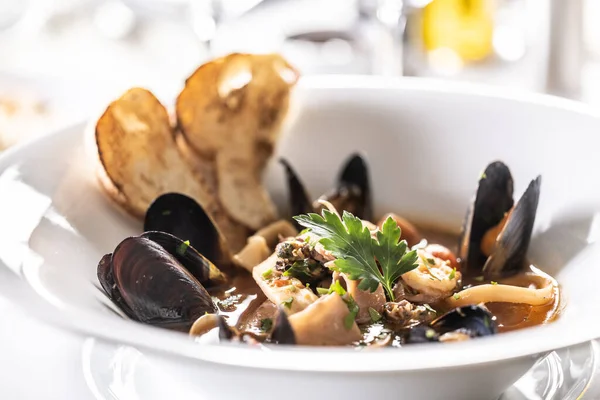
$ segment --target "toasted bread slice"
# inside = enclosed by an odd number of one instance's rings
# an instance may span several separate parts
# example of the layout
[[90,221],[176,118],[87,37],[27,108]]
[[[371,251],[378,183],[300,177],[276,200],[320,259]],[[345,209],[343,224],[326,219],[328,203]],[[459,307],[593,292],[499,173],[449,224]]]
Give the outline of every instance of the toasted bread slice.
[[177,99],[176,110],[178,124],[187,143],[199,156],[216,161],[219,199],[230,216],[254,230],[276,220],[276,210],[268,194],[261,183],[262,171],[273,151],[283,121],[288,109],[290,93],[300,74],[278,54],[254,55],[234,53],[202,65],[187,79],[185,87]]
[[247,227],[231,218],[225,211],[223,206],[220,202],[218,195],[218,189],[215,163],[201,156],[198,156],[189,146],[181,134],[176,134],[176,140],[177,146],[183,160],[185,160],[190,167],[196,179],[207,192],[211,199],[213,200],[210,212],[211,216],[224,236],[227,240],[230,250],[235,253],[242,249],[245,245],[247,239],[251,232]]
[[168,114],[166,109],[150,91],[140,88],[134,88],[127,91],[122,97],[111,103],[96,124],[95,134],[99,157],[103,170],[101,184],[112,198],[132,214],[138,217],[144,217],[149,205],[163,193],[176,192],[188,195],[201,204],[223,232],[232,251],[236,251],[243,246],[248,235],[247,228],[231,220],[225,212],[210,184],[210,173],[200,180],[185,161],[178,150]]

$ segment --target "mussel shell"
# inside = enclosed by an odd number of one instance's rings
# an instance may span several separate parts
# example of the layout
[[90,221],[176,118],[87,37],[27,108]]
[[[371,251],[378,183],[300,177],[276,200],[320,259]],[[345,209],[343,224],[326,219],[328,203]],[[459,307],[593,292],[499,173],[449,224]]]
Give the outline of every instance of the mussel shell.
[[491,228],[497,225],[504,217],[505,213],[509,211],[514,205],[513,194],[513,179],[509,168],[502,162],[496,161],[487,166],[479,181],[477,192],[467,211],[459,244],[459,257],[461,261],[461,271],[465,272],[469,270],[480,271],[488,258],[481,252],[481,242],[486,232]]
[[[287,183],[288,187],[290,212],[292,216],[295,216],[303,214],[311,213],[315,211],[307,191],[297,174],[289,162],[282,157],[279,161],[283,166],[285,170]],[[303,228],[298,222],[292,219],[293,223],[298,230],[302,230]]]
[[[121,309],[129,308],[125,303],[124,305],[119,291],[115,284],[113,273],[112,262],[112,252],[103,256],[98,265],[97,272],[97,276],[100,284],[107,295],[111,301],[115,304]],[[129,316],[128,312],[125,313]]]
[[214,264],[220,266],[227,265],[231,262],[231,258],[226,241],[214,222],[201,206],[194,199],[179,193],[166,193],[155,199],[146,212],[144,223],[144,231],[159,231],[169,233],[185,241],[189,241],[192,247]]
[[140,236],[151,240],[158,244],[174,257],[202,284],[206,287],[217,285],[223,283],[226,279],[225,275],[209,260],[197,251],[194,247],[177,237],[165,232],[149,231],[144,233]]
[[341,170],[340,175],[338,176],[336,188],[331,192],[321,197],[328,201],[335,207],[338,212],[347,211],[359,218],[369,221],[373,221],[373,212],[371,191],[370,184],[369,171],[366,160],[359,154],[353,154],[348,159]]
[[235,337],[237,336],[237,332],[234,331],[228,324],[225,318],[221,315],[219,315],[218,320],[218,326],[219,330],[218,332],[219,340],[222,341],[230,341]]
[[483,272],[486,279],[495,279],[512,275],[519,272],[524,267],[527,251],[530,243],[539,201],[541,182],[541,175],[532,180],[524,193],[515,206],[498,238],[493,252],[487,260],[483,268]]
[[430,322],[429,326],[435,330],[440,335],[450,332],[460,330],[468,333],[470,337],[475,337],[493,335],[497,333],[497,325],[491,313],[482,307],[473,305],[456,308],[450,311]]
[[439,341],[439,334],[431,327],[425,324],[423,324],[412,328],[409,330],[404,339],[404,344],[415,344],[422,343],[435,342]]
[[287,316],[284,310],[279,306],[279,310],[270,339],[272,343],[292,345],[296,344],[295,334]]
[[122,241],[111,256],[104,256],[98,267],[98,277],[102,286],[109,296],[129,318],[140,322],[187,331],[195,320],[206,313],[215,313],[217,309],[207,291],[176,259],[157,243],[144,237],[131,237]]

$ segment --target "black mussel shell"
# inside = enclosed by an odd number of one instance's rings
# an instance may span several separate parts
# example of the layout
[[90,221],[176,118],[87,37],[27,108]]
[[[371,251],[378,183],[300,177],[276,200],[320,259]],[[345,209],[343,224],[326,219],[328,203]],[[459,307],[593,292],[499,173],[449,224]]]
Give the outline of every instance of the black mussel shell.
[[200,283],[207,287],[217,285],[223,283],[226,279],[225,275],[209,260],[201,254],[189,243],[185,242],[179,238],[165,232],[149,231],[144,233],[140,236],[151,240],[158,244],[177,259]]
[[467,306],[459,307],[448,312],[432,321],[429,326],[435,330],[439,336],[449,332],[459,331],[467,333],[471,338],[476,337],[493,335],[497,333],[497,324],[493,318],[492,314],[487,310],[480,306],[471,305]]
[[274,326],[273,330],[271,334],[271,343],[292,345],[296,344],[295,334],[287,316],[284,310],[279,306],[279,311]]
[[409,330],[404,339],[404,344],[415,344],[422,343],[435,342],[439,341],[439,334],[431,327],[427,325],[419,325]]
[[110,299],[116,304],[119,305],[120,295],[119,291],[114,284],[115,280],[114,279],[112,267],[112,253],[103,256],[98,265],[97,272],[98,279],[101,286]]
[[480,247],[482,239],[487,231],[498,224],[504,217],[505,213],[511,209],[514,203],[513,196],[513,179],[509,169],[504,163],[497,161],[488,165],[480,178],[476,195],[467,212],[464,223],[459,245],[459,257],[462,263],[461,270],[465,271],[469,270],[480,271],[485,263],[487,258],[482,252]]
[[218,333],[220,341],[230,341],[235,337],[237,337],[237,332],[234,331],[228,324],[225,318],[225,317],[221,316],[221,314],[218,318],[218,323],[219,333]]
[[[287,184],[288,186],[290,209],[291,216],[295,216],[303,214],[311,213],[315,211],[307,191],[297,174],[287,160],[282,158],[279,160],[285,169]],[[292,222],[299,231],[304,228],[296,221],[292,219]]]
[[100,262],[97,272],[101,285],[113,302],[131,319],[148,324],[188,331],[195,320],[206,313],[216,313],[217,310],[209,294],[199,281],[193,276],[170,254],[162,247],[152,240],[142,237],[131,237],[122,241],[116,248],[113,254],[104,256]]
[[366,160],[360,154],[353,154],[346,162],[339,175],[336,188],[330,193],[322,197],[324,199],[330,202],[340,213],[345,210],[364,220],[373,221],[372,201],[370,184],[369,171]]
[[[353,154],[345,163],[338,177],[335,188],[328,193],[324,194],[321,198],[330,202],[339,212],[348,211],[359,218],[371,221],[373,217],[369,172],[366,160],[358,154]],[[279,159],[285,169],[290,200],[290,211],[293,216],[314,212],[319,212],[322,206],[315,202],[311,202],[308,192],[297,174],[286,159]],[[297,222],[293,221],[297,229],[303,229]]]
[[231,258],[225,239],[214,222],[201,206],[194,199],[179,193],[166,193],[155,199],[146,212],[144,223],[144,231],[159,231],[168,233],[189,242],[197,251],[216,265],[222,266],[230,264]]
[[487,260],[483,268],[484,276],[488,279],[495,279],[512,275],[518,272],[524,267],[526,256],[530,242],[534,225],[539,201],[541,182],[541,176],[539,176],[531,182],[526,190],[515,206],[497,240],[495,248],[493,252]]

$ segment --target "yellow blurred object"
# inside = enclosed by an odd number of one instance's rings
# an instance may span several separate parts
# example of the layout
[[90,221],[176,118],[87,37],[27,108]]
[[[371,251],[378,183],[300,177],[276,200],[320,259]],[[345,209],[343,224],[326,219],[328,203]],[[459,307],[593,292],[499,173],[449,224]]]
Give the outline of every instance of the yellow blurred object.
[[481,61],[493,53],[494,7],[494,0],[434,0],[423,9],[422,18],[422,38],[425,49],[431,51],[443,48],[452,50],[465,62]]

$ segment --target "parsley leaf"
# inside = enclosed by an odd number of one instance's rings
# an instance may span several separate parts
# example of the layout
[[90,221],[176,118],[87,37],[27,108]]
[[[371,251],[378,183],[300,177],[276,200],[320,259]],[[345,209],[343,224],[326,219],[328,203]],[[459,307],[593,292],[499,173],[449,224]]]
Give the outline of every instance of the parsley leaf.
[[345,273],[353,280],[360,280],[359,289],[374,292],[381,283],[390,300],[394,301],[392,286],[401,275],[416,268],[417,255],[415,250],[407,252],[407,244],[405,240],[400,241],[401,231],[396,222],[390,217],[385,221],[381,230],[377,232],[377,239],[372,238],[369,229],[364,227],[361,220],[345,210],[341,219],[337,214],[324,209],[321,216],[313,213],[293,217],[300,225],[311,229],[311,233],[318,238],[325,249],[331,252],[336,259],[334,265],[341,272]]

